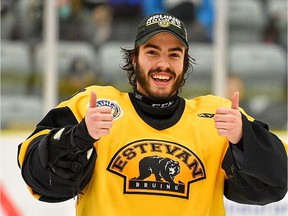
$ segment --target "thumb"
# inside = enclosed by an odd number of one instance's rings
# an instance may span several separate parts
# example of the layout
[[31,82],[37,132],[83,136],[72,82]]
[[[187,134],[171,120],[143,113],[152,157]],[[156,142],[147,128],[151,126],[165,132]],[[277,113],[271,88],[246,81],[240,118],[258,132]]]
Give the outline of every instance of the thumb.
[[231,108],[237,110],[239,109],[239,95],[240,95],[238,91],[234,92],[232,99],[232,101]]
[[97,96],[95,91],[92,91],[90,95],[90,99],[89,108],[92,108],[97,107]]

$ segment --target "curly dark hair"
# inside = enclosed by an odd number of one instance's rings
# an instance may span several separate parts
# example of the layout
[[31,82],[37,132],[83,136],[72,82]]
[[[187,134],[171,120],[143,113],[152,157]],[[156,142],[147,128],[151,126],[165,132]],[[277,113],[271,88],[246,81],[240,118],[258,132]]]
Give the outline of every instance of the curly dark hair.
[[[134,57],[138,57],[139,51],[139,45],[135,45],[135,47],[131,49],[123,48],[121,46],[121,50],[123,54],[123,58],[125,63],[121,68],[126,71],[127,71],[127,76],[129,80],[129,82],[132,86],[134,90],[136,87],[136,72],[134,67],[133,66],[132,60]],[[184,78],[179,90],[179,92],[181,92],[181,88],[185,85],[186,80],[191,72],[193,71],[193,64],[195,64],[195,59],[190,56],[188,52],[188,49],[185,50],[184,62],[184,66],[183,70],[184,74]]]

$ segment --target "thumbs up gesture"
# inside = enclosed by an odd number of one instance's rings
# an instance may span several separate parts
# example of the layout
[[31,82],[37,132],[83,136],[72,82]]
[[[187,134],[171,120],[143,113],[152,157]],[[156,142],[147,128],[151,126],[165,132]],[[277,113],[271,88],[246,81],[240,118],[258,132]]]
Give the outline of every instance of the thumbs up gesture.
[[111,112],[111,108],[107,106],[104,106],[98,107],[96,101],[97,103],[97,97],[96,93],[92,91],[90,97],[90,103],[85,117],[85,121],[89,135],[96,140],[101,138],[102,136],[107,135],[108,135],[112,126],[113,120],[113,116]]
[[222,136],[226,137],[232,144],[235,144],[239,142],[242,137],[243,133],[242,126],[242,121],[241,114],[239,110],[239,92],[234,92],[232,100],[232,103],[231,108],[220,107],[216,109],[216,113],[214,117],[215,125],[216,128],[219,135]]

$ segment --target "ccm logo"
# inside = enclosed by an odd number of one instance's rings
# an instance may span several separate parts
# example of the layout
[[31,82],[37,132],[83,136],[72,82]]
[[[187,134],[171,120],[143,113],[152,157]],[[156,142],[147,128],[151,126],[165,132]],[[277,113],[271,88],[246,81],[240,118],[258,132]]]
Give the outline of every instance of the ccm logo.
[[206,118],[213,118],[215,114],[209,113],[201,113],[197,115],[199,116],[197,117]]

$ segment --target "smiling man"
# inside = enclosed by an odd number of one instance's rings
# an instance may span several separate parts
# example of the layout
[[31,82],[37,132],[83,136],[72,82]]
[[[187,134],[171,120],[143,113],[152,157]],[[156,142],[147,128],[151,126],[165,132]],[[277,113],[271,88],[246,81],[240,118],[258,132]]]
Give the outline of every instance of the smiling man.
[[287,192],[287,154],[285,150],[286,144],[268,130],[268,126],[246,114],[239,106],[239,93],[235,92],[231,102],[227,99],[211,95],[188,99],[180,97],[179,94],[194,60],[188,54],[188,44],[185,26],[179,19],[168,14],[155,14],[146,18],[140,23],[136,33],[135,45],[133,49],[123,49],[125,62],[123,67],[134,90],[126,94],[110,86],[92,86],[80,91],[70,99],[61,103],[49,112],[37,126],[35,130],[19,147],[18,160],[22,175],[34,197],[44,202],[61,202],[77,196],[76,210],[77,216],[140,216],[144,215],[171,216],[179,215],[210,216],[225,216],[223,197],[240,203],[263,205],[281,200]]

